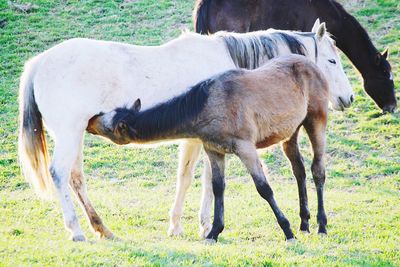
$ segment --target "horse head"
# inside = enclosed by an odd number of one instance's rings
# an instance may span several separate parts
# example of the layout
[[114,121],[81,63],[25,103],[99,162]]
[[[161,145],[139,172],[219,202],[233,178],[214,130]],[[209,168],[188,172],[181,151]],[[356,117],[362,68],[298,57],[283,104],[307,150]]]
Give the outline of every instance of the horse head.
[[329,86],[330,101],[334,110],[343,110],[349,107],[354,100],[354,95],[349,81],[343,69],[340,58],[333,39],[332,39],[327,31],[325,23],[320,23],[319,19],[317,19],[311,31],[315,34],[315,36],[318,54],[317,56],[316,63],[327,78]]
[[88,125],[86,129],[89,133],[102,136],[108,138],[113,142],[120,145],[129,144],[137,138],[137,133],[133,127],[135,123],[135,118],[141,107],[141,103],[140,99],[137,99],[131,108],[118,108],[109,112],[105,113],[102,112],[94,116],[89,120]]

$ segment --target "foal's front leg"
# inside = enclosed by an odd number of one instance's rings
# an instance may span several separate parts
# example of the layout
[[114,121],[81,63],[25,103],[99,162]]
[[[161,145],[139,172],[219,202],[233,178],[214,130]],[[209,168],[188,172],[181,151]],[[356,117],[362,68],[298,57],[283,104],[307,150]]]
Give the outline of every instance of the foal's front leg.
[[317,118],[308,118],[305,122],[304,126],[310,139],[314,155],[311,169],[313,177],[317,192],[318,206],[317,221],[319,225],[318,233],[327,234],[326,226],[327,224],[327,218],[324,207],[324,199],[323,195],[325,180],[325,169],[324,160],[326,141],[326,116],[322,116]]
[[284,232],[285,236],[287,240],[293,239],[295,238],[291,229],[289,222],[283,213],[279,208],[274,198],[272,189],[268,183],[264,173],[262,165],[259,160],[257,152],[255,146],[251,142],[243,141],[239,141],[236,146],[237,150],[235,153],[241,160],[244,164],[250,173],[256,186],[258,193],[268,202],[274,213],[281,228]]
[[214,196],[214,219],[211,231],[207,236],[206,239],[209,242],[216,242],[219,234],[223,231],[224,227],[224,200],[225,180],[224,176],[225,160],[225,155],[205,148],[211,166],[212,174],[212,184]]
[[302,156],[300,153],[297,140],[300,126],[289,140],[282,144],[283,151],[284,151],[291,164],[293,173],[297,181],[299,198],[300,210],[300,215],[301,219],[300,230],[305,232],[309,232],[309,225],[310,213],[308,207],[308,201],[306,185],[306,174],[305,170]]

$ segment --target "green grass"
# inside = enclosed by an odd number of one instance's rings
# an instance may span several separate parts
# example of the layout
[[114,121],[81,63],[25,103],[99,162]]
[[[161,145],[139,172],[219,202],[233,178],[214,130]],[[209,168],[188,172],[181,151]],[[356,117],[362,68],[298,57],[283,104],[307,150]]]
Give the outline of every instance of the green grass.
[[[258,195],[247,173],[236,158],[229,157],[227,174],[226,207],[226,228],[215,246],[207,246],[198,238],[197,217],[201,185],[199,179],[194,180],[187,197],[183,221],[185,236],[173,238],[167,237],[168,213],[175,191],[175,171],[177,164],[177,145],[152,149],[135,149],[117,146],[103,140],[87,135],[85,146],[85,170],[90,198],[105,222],[121,240],[117,241],[97,240],[90,231],[82,212],[77,208],[82,226],[89,241],[77,244],[67,240],[68,234],[63,227],[61,211],[56,200],[40,201],[21,176],[17,161],[17,97],[18,80],[25,60],[65,39],[78,36],[148,45],[156,45],[176,37],[183,28],[191,28],[191,11],[194,1],[149,0],[127,1],[33,1],[39,8],[28,14],[11,9],[5,0],[0,4],[0,21],[6,18],[6,25],[0,29],[0,219],[0,266],[53,265],[129,266],[134,265],[196,265],[215,266],[259,265],[380,266],[400,266],[400,112],[380,116],[377,108],[363,90],[359,76],[351,67],[348,61],[344,63],[357,95],[355,104],[346,113],[334,112],[330,114],[327,156],[326,208],[328,215],[328,236],[322,237],[316,234],[316,196],[310,173],[308,179],[310,209],[312,213],[311,234],[305,235],[297,231],[300,221],[298,214],[297,188],[288,163],[277,146],[261,156],[269,168],[269,176],[278,202],[295,229],[298,240],[294,245],[286,243],[269,207]],[[400,3],[395,0],[366,0],[362,1],[342,1],[369,31],[374,42],[381,51],[389,45],[395,78],[400,76],[399,64],[400,56]],[[309,170],[311,157],[307,139],[303,133],[299,142]],[[202,164],[196,169],[196,178],[200,176]]]

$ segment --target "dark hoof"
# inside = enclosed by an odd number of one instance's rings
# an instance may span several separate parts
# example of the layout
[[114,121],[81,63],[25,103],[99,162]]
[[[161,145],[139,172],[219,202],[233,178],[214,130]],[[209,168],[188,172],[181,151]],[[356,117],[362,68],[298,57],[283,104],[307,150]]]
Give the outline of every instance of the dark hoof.
[[286,240],[295,239],[296,239],[296,238],[293,233],[291,229],[290,229],[286,231],[284,231]]
[[325,235],[327,235],[327,231],[325,227],[322,228],[321,226],[318,231],[318,234],[323,235],[327,236]]
[[310,233],[309,226],[309,224],[301,223],[300,227],[300,231],[303,232],[305,232]]
[[206,238],[204,241],[205,244],[208,245],[213,245],[217,243],[217,240],[213,239]]
[[287,239],[286,242],[288,244],[296,244],[297,243],[297,239],[294,237],[295,238]]
[[76,235],[78,236],[73,236],[72,239],[72,241],[77,242],[85,242],[86,240],[85,236],[81,235]]

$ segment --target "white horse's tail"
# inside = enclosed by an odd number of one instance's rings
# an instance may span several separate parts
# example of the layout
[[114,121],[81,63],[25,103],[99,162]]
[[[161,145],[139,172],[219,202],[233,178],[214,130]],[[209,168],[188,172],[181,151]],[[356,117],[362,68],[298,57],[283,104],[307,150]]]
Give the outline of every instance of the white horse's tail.
[[19,157],[24,177],[33,185],[39,195],[45,197],[51,196],[53,185],[52,179],[49,170],[49,165],[47,145],[43,125],[42,116],[35,100],[33,79],[36,71],[36,67],[40,56],[39,56],[32,59],[25,64],[24,71],[20,79],[19,100],[20,106],[19,125]]

